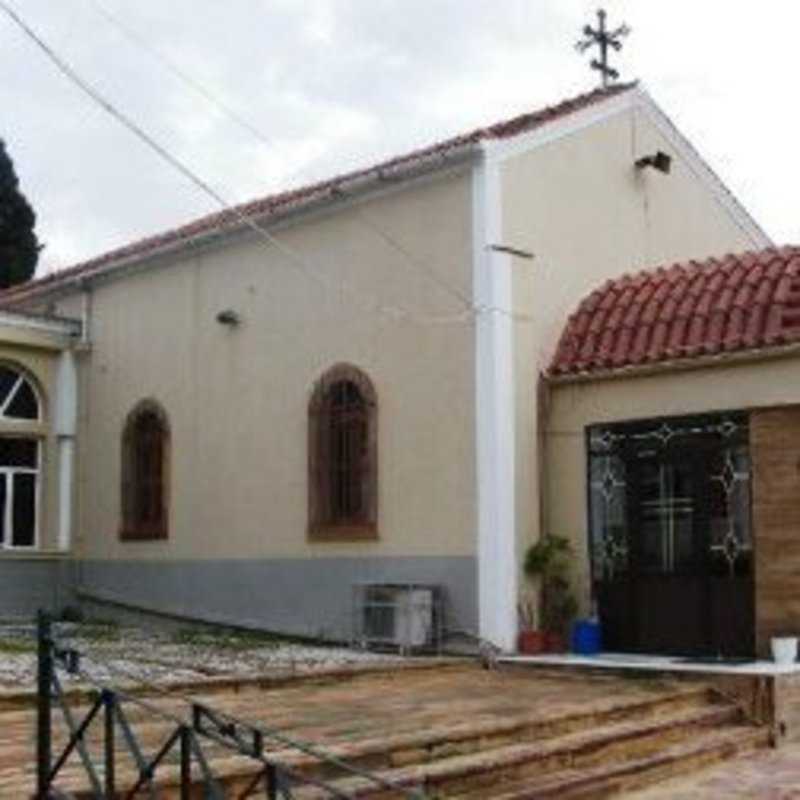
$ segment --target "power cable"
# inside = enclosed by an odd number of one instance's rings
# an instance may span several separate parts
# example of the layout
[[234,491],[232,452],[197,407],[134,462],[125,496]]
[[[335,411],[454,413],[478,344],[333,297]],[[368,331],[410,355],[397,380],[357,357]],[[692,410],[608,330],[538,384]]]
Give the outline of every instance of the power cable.
[[237,125],[271,147],[275,146],[260,130],[221,99],[150,43],[145,37],[129,26],[125,24],[98,0],[88,0],[103,17],[123,34],[127,38],[135,44],[145,50],[177,78],[190,87]]
[[[272,150],[277,148],[276,142],[261,129],[236,111],[216,94],[155,47],[142,35],[124,23],[98,0],[88,0],[102,16],[128,39],[147,52],[174,76],[197,93],[235,124],[256,138],[264,145]],[[391,247],[401,254],[411,265],[424,274],[441,289],[456,299],[469,311],[475,310],[472,301],[464,292],[450,284],[433,269],[410,253],[404,246],[380,227],[359,208],[353,209],[356,219],[372,231]],[[290,179],[302,175],[309,177],[306,169],[301,167],[290,174]]]
[[[13,10],[4,0],[0,0],[0,8],[47,57],[56,67],[63,74],[109,114],[143,142],[161,158],[212,199],[226,212],[282,253],[292,264],[314,281],[339,291],[344,285],[332,285],[330,279],[316,271],[293,249],[279,240],[238,207],[232,205],[216,190],[196,174],[182,161],[171,153],[132,119],[122,112],[98,90],[89,83]],[[361,301],[364,308],[375,313],[383,314],[397,320],[438,322],[442,323],[466,321],[468,314],[447,316],[417,315],[403,308],[376,303],[371,297]],[[365,296],[348,286],[348,292],[357,296]],[[220,221],[220,227],[227,222],[223,217]]]

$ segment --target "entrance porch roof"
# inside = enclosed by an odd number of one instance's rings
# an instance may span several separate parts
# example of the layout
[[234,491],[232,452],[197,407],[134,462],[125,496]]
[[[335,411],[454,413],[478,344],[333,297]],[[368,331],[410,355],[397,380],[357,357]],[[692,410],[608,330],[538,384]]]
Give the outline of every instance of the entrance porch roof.
[[800,343],[800,246],[786,246],[675,264],[610,280],[584,298],[567,322],[549,369],[551,377],[583,375],[670,363],[681,363],[705,357],[774,348]]

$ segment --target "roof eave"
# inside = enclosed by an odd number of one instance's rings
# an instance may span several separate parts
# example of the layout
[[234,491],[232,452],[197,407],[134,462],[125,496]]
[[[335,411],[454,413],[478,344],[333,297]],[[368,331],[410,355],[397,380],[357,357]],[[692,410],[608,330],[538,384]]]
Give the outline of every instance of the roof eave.
[[[277,212],[268,211],[250,216],[249,220],[268,230],[278,226],[296,222],[306,216],[348,204],[411,182],[422,177],[469,162],[483,154],[483,146],[481,141],[470,141],[441,152],[430,154],[401,169],[381,169],[367,175],[348,176],[319,193]],[[207,247],[253,229],[248,222],[241,220],[216,229],[209,230],[165,244],[143,253],[136,253],[99,264],[95,267],[39,286],[33,285],[26,292],[22,286],[19,292],[6,298],[0,296],[0,308],[13,308],[30,302],[85,290],[99,282],[114,280],[140,268],[148,267],[166,257]]]
[[695,356],[662,361],[593,370],[556,374],[548,371],[543,374],[544,381],[553,386],[599,382],[621,379],[652,376],[667,373],[694,371],[713,367],[743,364],[782,358],[788,358],[800,355],[800,341],[779,345]]

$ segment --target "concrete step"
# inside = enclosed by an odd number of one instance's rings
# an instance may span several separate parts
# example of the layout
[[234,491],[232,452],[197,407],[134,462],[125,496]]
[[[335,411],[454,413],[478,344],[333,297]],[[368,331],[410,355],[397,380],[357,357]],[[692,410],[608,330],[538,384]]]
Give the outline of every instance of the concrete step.
[[[767,742],[767,732],[742,723],[740,710],[733,706],[711,707],[705,709],[685,711],[652,721],[631,720],[610,723],[591,730],[585,730],[535,742],[516,744],[441,759],[434,762],[381,771],[377,774],[396,785],[408,789],[422,786],[428,794],[435,797],[488,796],[501,784],[537,780],[569,770],[581,775],[597,769],[612,769],[614,765],[643,764],[678,746],[684,746],[688,742],[708,742],[715,737],[725,737],[729,731],[748,740],[754,735]],[[403,793],[382,790],[363,778],[335,781],[336,787],[349,796],[357,798],[401,798]],[[326,793],[308,787],[295,790],[297,800],[321,800]]]
[[[716,697],[705,687],[692,686],[668,695],[658,695],[645,701],[625,702],[611,701],[604,707],[596,707],[587,712],[549,717],[539,712],[532,714],[521,713],[509,718],[459,722],[398,735],[386,735],[325,744],[324,749],[327,754],[365,770],[374,771],[435,762],[445,758],[474,753],[505,746],[534,742],[541,742],[581,731],[594,730],[610,724],[636,721],[636,726],[655,720],[669,718],[685,712],[715,713],[721,710],[726,717],[732,712],[729,704],[720,705]],[[274,759],[306,774],[323,779],[337,776],[337,772],[315,758],[291,749],[279,750],[270,753]]]
[[[642,724],[661,719],[668,721],[678,715],[677,726],[705,721],[709,724],[722,723],[738,717],[738,710],[729,706],[720,706],[706,687],[693,685],[681,688],[669,694],[658,694],[644,701],[631,702],[614,699],[585,713],[559,714],[549,719],[540,712],[533,714],[522,714],[506,719],[483,720],[444,725],[407,734],[374,737],[324,745],[325,753],[360,769],[375,772],[432,763],[458,756],[465,756],[503,747],[533,742],[539,744],[565,735],[596,730],[608,724],[628,722],[632,731],[640,732]],[[271,751],[272,758],[298,772],[322,780],[341,778],[341,770],[312,756],[291,749]],[[216,774],[229,785],[241,788],[247,777],[252,774],[252,763],[244,759],[232,758],[214,764]]]
[[[487,792],[574,769],[584,772],[621,763],[647,760],[693,736],[705,739],[707,732],[741,725],[741,711],[700,683],[666,685],[651,681],[629,684],[633,690],[619,691],[619,682],[609,682],[608,695],[588,692],[581,681],[554,681],[557,691],[549,704],[549,684],[544,680],[540,694],[545,700],[526,711],[499,714],[486,700],[467,693],[454,707],[439,700],[455,672],[439,677],[408,718],[358,717],[358,702],[366,709],[371,701],[369,691],[348,706],[355,682],[331,692],[324,714],[297,717],[293,711],[310,702],[302,688],[292,689],[290,698],[276,708],[269,692],[252,691],[201,697],[208,705],[243,719],[263,720],[291,738],[318,743],[319,749],[365,771],[378,773],[405,786],[426,785],[432,795],[453,796],[470,792]],[[0,732],[0,797],[29,797],[33,771],[30,745],[34,730],[31,710],[3,712],[4,731]],[[377,789],[370,781],[342,777],[342,771],[310,754],[272,744],[268,756],[308,777],[335,781],[357,797],[401,797],[403,793]],[[232,797],[243,791],[259,771],[253,761],[203,740],[203,748],[212,771]],[[173,724],[156,719],[148,710],[130,706],[127,716],[148,755],[156,751]],[[86,796],[87,778],[75,754],[57,783],[77,797]],[[159,797],[178,797],[177,765],[175,760],[158,771]],[[133,764],[118,735],[118,786],[131,786],[135,779]],[[99,772],[102,765],[102,717],[97,718],[87,739]],[[299,799],[330,796],[300,785],[294,792]],[[501,673],[502,691],[514,691],[516,683]],[[166,699],[169,710],[180,711],[179,698]],[[564,703],[565,698],[591,697],[584,706],[581,699]]]
[[650,786],[726,760],[767,747],[770,741],[766,730],[745,726],[738,726],[724,731],[710,732],[689,742],[680,742],[647,757],[581,769],[567,769],[546,775],[541,779],[528,778],[520,781],[499,783],[490,790],[483,787],[476,792],[456,795],[457,800],[478,800],[484,798],[495,800],[542,800],[556,797],[560,800],[595,800]]
[[[708,708],[713,698],[706,687],[691,684],[641,699],[611,697],[583,712],[546,714],[543,710],[506,717],[482,717],[444,725],[440,719],[429,727],[397,733],[349,737],[336,730],[315,729],[314,736],[326,753],[369,771],[398,768],[525,742],[536,742],[625,720],[654,720],[678,712]],[[0,753],[0,788],[19,780],[21,765],[28,761],[27,783],[32,773],[30,742],[34,727],[33,713],[27,710],[6,712],[2,716],[6,733],[19,729]],[[267,694],[244,692],[227,696],[196,698],[212,706],[244,718],[274,718]],[[153,754],[174,725],[133,704],[126,704],[126,714],[144,751]],[[233,782],[253,774],[253,761],[231,757],[228,751],[203,739],[203,749],[223,779]],[[340,772],[315,758],[292,749],[275,749],[270,752],[272,758],[306,774],[324,779],[340,776]],[[65,786],[79,788],[87,779],[74,755],[59,780]],[[101,763],[102,720],[99,716],[87,733],[86,740],[98,767]],[[54,751],[65,741],[66,730],[60,720],[60,712],[54,712],[54,719],[58,720]],[[177,713],[181,711],[181,702],[175,697],[159,707]],[[119,734],[117,751],[119,764],[130,763]],[[305,731],[290,729],[284,733],[303,739]],[[81,709],[74,709],[76,719],[82,718]]]
[[[495,781],[499,766],[506,777],[519,775],[531,764],[538,763],[537,769],[556,769],[581,758],[588,764],[592,758],[608,757],[612,750],[645,754],[692,730],[738,721],[741,712],[731,704],[714,703],[706,689],[694,687],[671,695],[658,695],[646,701],[610,704],[604,710],[553,719],[524,715],[514,719],[447,726],[410,735],[347,742],[325,748],[325,752],[370,772],[396,773],[402,780],[418,781],[417,771],[428,769],[456,788],[466,780],[466,785]],[[244,791],[257,771],[253,761],[201,741],[213,773],[230,791]],[[341,779],[342,772],[308,754],[288,750],[271,752],[272,758],[307,776],[326,780]],[[86,783],[86,777],[75,759],[59,779],[59,787],[77,792]],[[162,742],[167,731],[163,725],[151,723],[136,731],[151,752]],[[129,757],[118,751],[118,784],[130,785],[134,778]],[[178,772],[168,766],[159,770],[159,785],[167,794],[174,790]],[[100,724],[88,744],[99,745]],[[98,747],[94,747],[96,765],[102,764]],[[0,772],[1,787],[12,776]]]

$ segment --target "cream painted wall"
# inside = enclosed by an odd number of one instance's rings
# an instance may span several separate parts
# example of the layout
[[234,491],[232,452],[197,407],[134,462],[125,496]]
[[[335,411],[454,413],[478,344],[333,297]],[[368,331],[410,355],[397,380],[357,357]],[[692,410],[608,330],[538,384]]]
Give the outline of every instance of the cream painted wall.
[[[642,109],[634,106],[573,134],[509,158],[502,164],[504,243],[533,252],[535,260],[516,259],[514,266],[515,311],[527,318],[516,321],[514,344],[515,375],[517,539],[519,554],[540,534],[539,444],[537,387],[539,374],[547,368],[566,320],[586,294],[610,277],[664,263],[764,246],[764,240],[748,234],[722,205]],[[672,171],[668,177],[651,169],[641,172],[633,167],[636,158],[660,149],[673,156]],[[546,527],[554,533],[575,536],[568,520],[550,519]],[[563,486],[565,496],[572,496],[575,486]],[[546,474],[550,470],[549,461],[541,467]]]
[[557,384],[552,385],[545,436],[545,471],[546,523],[549,528],[572,538],[578,558],[576,586],[580,587],[584,611],[588,610],[590,584],[589,579],[585,428],[591,424],[706,412],[749,409],[795,404],[800,401],[800,358],[796,356],[671,372]]
[[[312,276],[265,242],[247,236],[206,251],[174,257],[159,267],[94,287],[91,326],[92,352],[82,363],[82,384],[79,522],[80,555],[93,559],[199,559],[358,555],[469,555],[474,554],[475,510],[473,325],[449,319],[464,308],[425,273],[427,269],[468,297],[471,292],[471,182],[467,167],[327,214],[317,214],[275,233],[311,266]],[[307,405],[315,380],[330,366],[341,361],[354,363],[372,377],[379,399],[379,542],[309,543],[306,537]],[[127,413],[143,397],[153,397],[165,406],[172,428],[170,535],[167,542],[125,543],[118,540],[120,497],[120,436]],[[242,325],[232,330],[215,321],[216,313],[229,307],[241,315]],[[418,267],[369,226],[374,222],[413,255]],[[375,304],[412,310],[410,321],[374,311]],[[78,314],[81,300],[76,294],[56,304],[59,313]]]
[[[251,235],[163,259],[123,278],[99,282],[93,289],[90,354],[82,360],[78,518],[79,553],[87,559],[197,559],[352,556],[472,556],[476,554],[475,328],[455,294],[472,298],[476,208],[470,167],[464,166],[316,216],[308,215],[274,233],[311,265],[308,269]],[[487,164],[500,157],[499,219],[501,243],[532,251],[535,260],[513,259],[514,334],[513,341],[515,541],[519,554],[540,532],[539,458],[540,446],[538,383],[567,317],[585,294],[608,277],[660,263],[764,245],[764,241],[734,218],[645,111],[624,97],[587,112],[594,123],[547,142],[544,137],[584,118],[579,113],[532,133],[536,147],[502,153],[505,143],[488,146]],[[326,368],[349,360],[370,374],[379,396],[379,542],[309,544],[306,538],[306,407],[314,382]],[[173,435],[171,533],[167,543],[122,543],[118,540],[120,437],[126,414],[143,397],[156,397],[170,415]],[[672,175],[635,171],[635,158],[662,148],[673,156]],[[240,313],[243,325],[231,331],[215,322],[216,313],[228,307]],[[575,519],[547,518],[547,530],[576,536]],[[58,313],[80,316],[82,301],[78,293],[56,303]],[[389,309],[411,310],[410,319]]]

